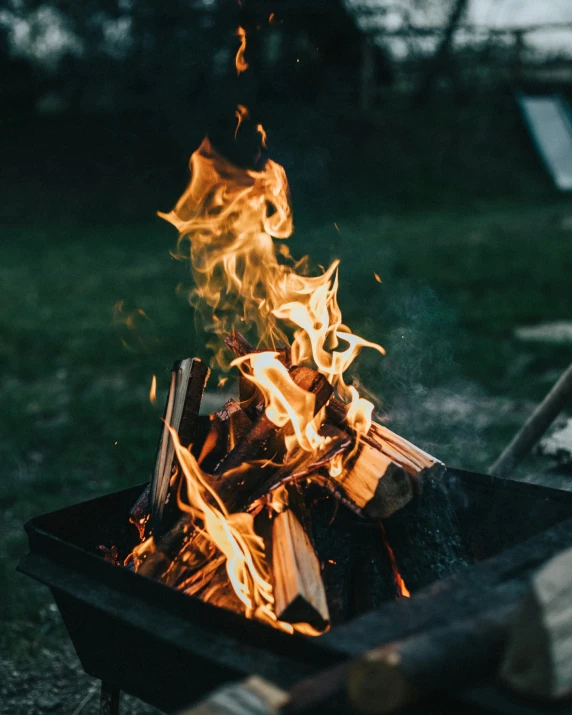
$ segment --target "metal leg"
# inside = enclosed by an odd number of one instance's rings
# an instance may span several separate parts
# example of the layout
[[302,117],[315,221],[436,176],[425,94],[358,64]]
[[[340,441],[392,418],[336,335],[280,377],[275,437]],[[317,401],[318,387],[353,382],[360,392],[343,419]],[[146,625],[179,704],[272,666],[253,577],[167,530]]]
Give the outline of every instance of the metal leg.
[[120,689],[107,683],[102,681],[101,689],[100,710],[100,715],[119,715],[120,709]]

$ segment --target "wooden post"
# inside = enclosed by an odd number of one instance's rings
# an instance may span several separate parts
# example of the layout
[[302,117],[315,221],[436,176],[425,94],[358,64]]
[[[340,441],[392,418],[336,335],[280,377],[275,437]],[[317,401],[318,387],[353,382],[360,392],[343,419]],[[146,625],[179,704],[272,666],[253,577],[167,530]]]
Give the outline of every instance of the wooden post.
[[521,460],[527,455],[568,402],[572,399],[572,363],[556,383],[542,402],[535,410],[489,470],[489,474],[496,477],[507,477]]

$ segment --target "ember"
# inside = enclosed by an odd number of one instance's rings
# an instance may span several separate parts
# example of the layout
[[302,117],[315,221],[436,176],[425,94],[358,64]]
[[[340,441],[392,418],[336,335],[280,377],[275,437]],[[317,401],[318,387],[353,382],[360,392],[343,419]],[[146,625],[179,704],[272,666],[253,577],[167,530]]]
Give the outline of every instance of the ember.
[[[268,158],[259,169],[235,167],[206,138],[190,159],[191,181],[171,213],[159,215],[179,229],[178,256],[189,246],[194,288],[188,298],[213,335],[214,363],[225,370],[239,370],[239,396],[208,417],[198,415],[210,371],[200,359],[186,359],[174,365],[164,417],[164,428],[151,487],[132,509],[131,518],[142,539],[126,559],[127,566],[201,599],[267,623],[286,631],[317,635],[328,629],[331,619],[321,565],[313,543],[311,524],[315,502],[332,498],[364,520],[378,521],[382,536],[377,548],[387,554],[395,596],[409,596],[380,521],[406,505],[420,488],[425,474],[442,472],[443,464],[372,419],[374,406],[345,376],[362,347],[386,353],[380,345],[357,336],[344,324],[337,299],[339,261],[312,276],[308,257],[295,261],[284,242],[293,230],[287,178],[282,167]],[[246,33],[239,27],[241,43],[236,59],[237,71],[245,71]],[[245,106],[237,105],[235,138],[251,115]],[[258,123],[259,146],[254,163],[260,163],[267,135]],[[254,337],[254,348],[242,334]],[[150,398],[155,398],[155,379]]]

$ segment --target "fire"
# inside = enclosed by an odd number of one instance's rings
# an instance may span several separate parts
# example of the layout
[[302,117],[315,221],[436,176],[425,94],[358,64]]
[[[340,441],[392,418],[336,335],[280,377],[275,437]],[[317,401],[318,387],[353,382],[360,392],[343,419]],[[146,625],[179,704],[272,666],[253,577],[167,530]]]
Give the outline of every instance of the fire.
[[[308,257],[295,261],[283,241],[292,234],[293,226],[288,184],[284,168],[270,159],[258,170],[237,167],[217,152],[207,137],[190,158],[191,180],[172,212],[158,214],[179,230],[178,257],[189,255],[195,285],[188,298],[215,337],[215,359],[223,368],[237,367],[245,379],[253,383],[264,398],[265,417],[283,430],[286,450],[284,465],[301,465],[313,457],[326,455],[331,438],[321,433],[326,407],[316,411],[316,396],[296,385],[282,359],[278,347],[289,345],[292,365],[312,367],[325,377],[347,405],[347,421],[356,435],[356,445],[371,426],[373,405],[346,381],[346,372],[363,347],[371,348],[384,355],[384,348],[354,334],[343,322],[337,299],[339,260],[312,276]],[[247,617],[259,619],[285,630],[317,634],[308,624],[287,624],[277,620],[263,539],[255,533],[253,517],[250,513],[229,513],[191,452],[180,444],[175,430],[171,430],[178,462],[184,478],[185,494],[179,494],[179,509],[191,516],[194,528],[204,535],[224,558],[227,575]],[[265,350],[244,355],[229,364],[222,339],[237,330],[252,335]],[[344,479],[344,461],[353,455],[337,452],[329,458],[328,466],[331,479]],[[288,493],[283,489],[275,491],[267,506],[277,512],[283,510]],[[239,28],[241,43],[236,59],[237,72],[247,68],[243,55],[247,35]],[[142,558],[153,548],[152,537],[136,548],[135,556]],[[236,112],[237,130],[249,111],[239,104]],[[257,127],[263,146],[267,137],[261,124]]]
[[266,131],[264,129],[262,125],[263,124],[258,124],[257,127],[257,131],[261,136],[261,141],[262,147],[266,149],[267,147],[266,141],[267,137]]
[[[224,557],[226,573],[236,595],[242,604],[247,618],[255,618],[292,634],[296,630],[307,635],[320,635],[318,631],[306,623],[292,624],[278,620],[273,609],[274,601],[266,557],[264,540],[254,530],[254,517],[247,512],[229,513],[221,499],[209,483],[208,476],[201,469],[192,453],[180,444],[177,432],[169,427],[179,465],[183,473],[186,500],[180,492],[178,500],[179,509],[191,516],[195,529],[210,541]],[[133,549],[132,556],[136,559],[143,559],[155,550],[153,537],[151,536]],[[181,558],[185,560],[184,553]]]
[[[188,299],[204,317],[207,328],[221,338],[237,329],[255,334],[259,343],[270,348],[291,343],[292,364],[314,366],[336,389],[341,399],[351,404],[348,421],[359,433],[367,432],[371,423],[372,403],[358,395],[357,390],[345,383],[344,375],[362,348],[369,347],[386,354],[381,346],[355,335],[343,323],[337,300],[339,261],[334,261],[328,269],[315,276],[308,275],[308,257],[295,261],[279,246],[277,250],[272,239],[285,240],[292,234],[293,226],[288,184],[283,167],[269,159],[260,171],[236,167],[219,154],[206,138],[190,159],[191,181],[173,210],[159,215],[174,225],[179,231],[179,251],[187,240],[195,286]],[[273,394],[270,419],[278,425],[289,419],[299,439],[301,449],[314,450],[320,445],[311,434],[312,416],[295,416],[284,407],[285,403],[268,372],[277,378],[281,373],[273,361],[247,357],[234,363],[268,398]],[[226,367],[223,354],[219,349],[218,361]]]
[[157,382],[155,374],[154,376],[153,374],[150,388],[149,397],[150,402],[154,407],[157,403],[157,396],[156,392],[157,388]]
[[249,65],[245,60],[244,55],[246,48],[246,32],[240,25],[237,29],[236,34],[240,40],[240,45],[237,51],[235,58],[235,65],[237,72],[237,76],[248,69]]
[[234,134],[235,140],[237,137],[238,131],[244,119],[249,119],[249,113],[248,109],[244,105],[238,104],[235,113],[236,119],[237,117],[237,122]]
[[382,521],[379,523],[384,545],[390,560],[391,568],[398,595],[401,598],[410,598],[411,594],[406,585],[404,580],[399,571],[393,550],[390,545],[386,535],[385,528]]

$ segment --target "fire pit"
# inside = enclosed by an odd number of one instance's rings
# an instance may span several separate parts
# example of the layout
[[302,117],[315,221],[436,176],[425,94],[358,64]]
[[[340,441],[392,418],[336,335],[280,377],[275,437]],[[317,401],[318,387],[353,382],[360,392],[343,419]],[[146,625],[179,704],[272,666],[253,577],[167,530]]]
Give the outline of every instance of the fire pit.
[[[150,484],[55,512],[28,523],[31,551],[19,568],[50,586],[85,670],[104,681],[104,712],[117,712],[117,693],[122,689],[168,711],[187,705],[215,687],[253,673],[284,689],[313,674],[327,674],[376,645],[428,633],[419,650],[428,652],[421,674],[427,688],[448,672],[482,674],[496,648],[498,623],[517,602],[530,572],[572,539],[571,520],[572,496],[454,470],[388,428],[375,410],[381,402],[347,373],[363,348],[385,355],[384,347],[350,331],[338,306],[339,260],[326,268],[292,256],[285,242],[294,229],[285,169],[267,157],[265,128],[239,103],[233,137],[206,137],[190,158],[191,180],[172,211],[161,215],[179,231],[177,258],[190,258],[193,282],[188,298],[211,338],[209,364],[198,358],[184,358],[173,366],[154,472]],[[211,415],[200,414],[201,399],[212,369],[237,371],[239,393]],[[240,27],[236,73],[246,72],[246,32]],[[361,675],[367,705],[368,663]],[[408,645],[415,663],[419,644]],[[426,672],[433,661],[442,672]],[[483,615],[483,602],[495,608]],[[458,655],[449,642],[460,644]]]
[[[256,673],[283,687],[290,687],[299,679],[343,661],[382,642],[396,640],[474,613],[487,601],[500,606],[516,601],[524,591],[529,572],[564,546],[572,544],[572,494],[451,469],[439,480],[431,481],[417,498],[386,521],[387,536],[394,544],[398,568],[412,591],[412,599],[391,600],[387,605],[349,619],[318,638],[287,634],[267,625],[204,602],[104,560],[96,551],[100,543],[117,543],[120,552],[126,555],[138,539],[126,518],[142,487],[135,487],[38,517],[26,524],[31,552],[21,560],[19,569],[50,587],[85,671],[117,689],[124,690],[168,712],[191,703],[220,684]],[[509,706],[489,686],[463,694],[491,712],[517,712],[513,703]],[[460,534],[468,568],[443,548],[452,522]],[[332,539],[352,533],[360,538],[366,528],[350,515],[343,523],[332,522]]]

